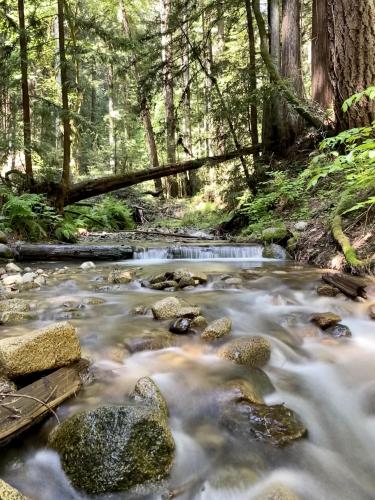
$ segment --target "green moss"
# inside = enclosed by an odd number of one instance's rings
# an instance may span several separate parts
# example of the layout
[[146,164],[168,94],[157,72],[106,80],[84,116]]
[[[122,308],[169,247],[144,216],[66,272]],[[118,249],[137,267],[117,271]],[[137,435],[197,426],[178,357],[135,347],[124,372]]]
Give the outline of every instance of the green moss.
[[268,242],[277,242],[282,240],[286,237],[288,232],[286,227],[284,225],[280,225],[280,226],[273,227],[269,227],[263,230],[262,235],[262,237],[263,241]]

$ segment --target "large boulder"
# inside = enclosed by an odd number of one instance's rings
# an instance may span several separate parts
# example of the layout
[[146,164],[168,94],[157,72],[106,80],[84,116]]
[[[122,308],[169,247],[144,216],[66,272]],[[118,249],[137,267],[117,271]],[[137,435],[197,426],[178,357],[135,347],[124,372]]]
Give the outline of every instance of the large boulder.
[[14,257],[14,254],[11,248],[5,244],[1,243],[0,244],[0,259],[10,259]]
[[210,323],[204,330],[201,335],[202,340],[209,340],[209,341],[217,339],[230,334],[232,326],[232,322],[228,317],[224,317],[216,320]]
[[287,259],[288,257],[287,251],[281,246],[277,244],[273,243],[270,243],[265,246],[263,250],[262,255],[263,258],[278,259]]
[[0,368],[6,373],[9,378],[15,378],[33,373],[62,367],[80,359],[81,355],[80,345],[75,328],[70,324],[66,322],[51,325],[31,333],[20,336],[5,338],[0,340]]
[[3,500],[26,500],[28,499],[17,490],[4,481],[0,479],[0,499]]
[[280,226],[274,227],[269,227],[263,230],[262,235],[262,240],[267,243],[279,242],[283,240],[287,237],[288,233],[288,231],[286,227],[281,225]]
[[151,410],[149,406],[105,406],[75,414],[58,426],[49,439],[49,446],[60,454],[62,466],[75,487],[90,494],[99,494],[109,492],[125,491],[139,484],[159,481],[168,475],[172,465],[174,454],[174,440],[164,417],[160,412]]
[[171,296],[154,303],[151,309],[155,319],[163,320],[168,319],[172,319],[178,316],[178,313],[181,307],[180,301],[175,297]]
[[266,339],[259,336],[252,336],[248,337],[241,337],[227,343],[219,349],[218,354],[220,357],[234,362],[238,364],[249,366],[255,368],[264,366],[269,361],[271,353],[271,343]]
[[109,273],[108,278],[108,282],[114,284],[125,284],[129,283],[133,280],[135,276],[135,272],[130,270],[122,269],[114,269]]

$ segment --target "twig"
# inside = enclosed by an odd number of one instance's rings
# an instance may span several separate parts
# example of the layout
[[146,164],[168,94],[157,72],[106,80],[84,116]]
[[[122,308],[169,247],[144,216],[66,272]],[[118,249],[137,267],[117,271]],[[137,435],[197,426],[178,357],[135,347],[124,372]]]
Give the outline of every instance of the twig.
[[[7,398],[5,397],[23,398],[30,399],[35,401],[44,406],[53,414],[56,419],[57,423],[60,424],[60,421],[58,416],[54,410],[45,402],[35,397],[28,395],[24,394],[12,393],[0,393],[0,397]],[[55,387],[51,394],[48,396],[47,401],[49,400],[52,394],[56,391],[56,387]],[[17,400],[12,402],[12,404],[16,403],[18,401]]]

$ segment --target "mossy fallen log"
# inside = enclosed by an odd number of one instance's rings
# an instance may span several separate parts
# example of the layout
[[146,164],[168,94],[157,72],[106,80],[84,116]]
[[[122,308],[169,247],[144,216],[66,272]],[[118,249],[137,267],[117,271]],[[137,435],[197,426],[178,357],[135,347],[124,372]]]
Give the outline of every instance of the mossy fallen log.
[[31,260],[35,261],[42,260],[54,260],[77,259],[85,260],[89,259],[98,260],[112,260],[129,259],[133,258],[134,249],[132,247],[123,245],[85,245],[63,244],[59,245],[49,244],[19,244],[15,248],[17,259],[22,260]]
[[367,298],[366,288],[366,284],[361,279],[341,274],[331,273],[327,273],[322,276],[322,280],[338,289],[344,294],[350,298],[355,299],[358,297]]

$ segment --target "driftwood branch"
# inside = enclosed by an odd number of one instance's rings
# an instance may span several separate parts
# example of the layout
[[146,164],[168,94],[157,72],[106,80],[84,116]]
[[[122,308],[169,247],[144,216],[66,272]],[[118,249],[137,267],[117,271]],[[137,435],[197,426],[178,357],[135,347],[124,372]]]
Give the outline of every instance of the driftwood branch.
[[[1,393],[0,391],[0,397],[7,398],[5,397],[22,398],[31,399],[44,406],[53,414],[56,419],[58,424],[60,424],[60,421],[58,416],[54,410],[48,405],[48,403],[41,400],[33,396],[24,394],[10,393]],[[13,404],[18,400],[14,400],[14,401],[7,403],[2,403],[1,406],[6,408],[7,410],[11,410],[10,408],[5,405],[9,404]],[[51,394],[56,391],[56,387],[52,392]],[[13,409],[12,412],[16,413],[16,410]],[[52,396],[50,395],[48,399]]]

